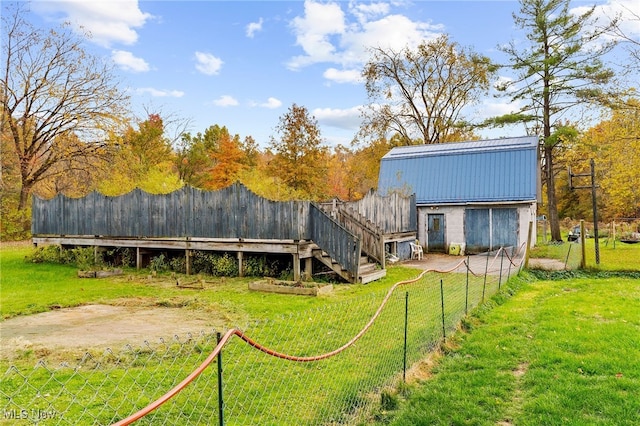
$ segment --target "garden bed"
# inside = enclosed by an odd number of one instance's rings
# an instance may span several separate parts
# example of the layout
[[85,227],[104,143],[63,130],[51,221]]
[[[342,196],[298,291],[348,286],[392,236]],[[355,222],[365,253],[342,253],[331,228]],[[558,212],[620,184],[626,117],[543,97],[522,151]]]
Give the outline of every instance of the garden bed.
[[261,281],[250,282],[248,286],[249,290],[282,294],[305,295],[314,296],[331,294],[333,291],[333,284],[302,283],[293,281],[267,280],[259,280]]
[[123,274],[123,269],[114,269],[112,270],[101,270],[97,271],[83,270],[78,270],[78,278],[104,278]]

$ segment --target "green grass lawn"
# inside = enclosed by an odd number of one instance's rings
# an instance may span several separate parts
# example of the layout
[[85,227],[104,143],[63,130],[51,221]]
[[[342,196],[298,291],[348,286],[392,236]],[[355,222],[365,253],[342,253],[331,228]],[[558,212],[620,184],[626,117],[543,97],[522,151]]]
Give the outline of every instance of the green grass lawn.
[[[506,284],[500,296],[463,321],[465,331],[451,334],[469,304],[470,311],[478,305],[485,290],[483,277],[471,277],[468,289],[454,283],[465,283],[464,274],[433,274],[415,288],[407,287],[407,302],[413,307],[408,331],[409,365],[418,362],[440,338],[440,278],[444,281],[446,323],[448,340],[428,380],[400,387],[403,397],[384,391],[380,410],[361,424],[430,424],[637,424],[640,414],[640,366],[632,361],[640,358],[640,281],[635,273],[600,279],[588,272],[561,280],[538,280],[528,272]],[[148,279],[148,271],[126,270],[124,276],[101,279],[80,279],[72,266],[23,262],[31,248],[2,247],[0,251],[1,280],[0,308],[3,319],[65,307],[96,303],[178,307],[206,311],[226,319],[229,326],[249,327],[250,336],[276,350],[312,355],[334,349],[360,331],[393,283],[416,277],[419,271],[399,265],[389,268],[385,279],[364,285],[338,284],[330,297],[305,297],[249,292],[246,285],[254,278],[206,278],[205,290],[177,289],[169,274]],[[353,351],[327,362],[294,365],[261,355],[238,341],[225,350],[225,375],[234,379],[224,385],[229,400],[227,424],[282,424],[282,406],[300,401],[302,409],[288,409],[288,421],[311,425],[318,417],[342,423],[351,408],[366,406],[360,389],[384,389],[400,366],[405,295],[403,290],[396,293],[377,325],[358,342]],[[66,415],[69,419],[85,411],[107,423],[115,413],[128,414],[151,401],[191,371],[216,344],[212,340],[193,343],[193,347],[169,347],[166,353],[143,350],[118,358],[97,358],[101,362],[127,363],[128,373],[117,369],[104,376],[99,372],[77,383],[74,371],[56,373],[56,381],[65,380],[71,393],[76,385],[79,393],[90,382],[92,392],[76,396]],[[182,419],[186,412],[215,418],[215,376],[209,375],[176,399],[174,404],[140,424]],[[601,243],[601,270],[640,270],[636,260],[640,247],[618,243],[615,248]],[[49,382],[47,370],[33,368],[36,354],[26,353],[11,363],[34,381]],[[568,243],[536,249],[539,255],[565,257]],[[23,386],[20,375],[8,374],[2,387]],[[498,282],[491,282],[486,299],[496,292]],[[380,404],[381,396],[368,395],[369,402]],[[121,394],[123,385],[132,387],[128,396]],[[208,424],[185,418],[184,424]],[[101,395],[114,395],[105,403]],[[26,392],[24,405],[33,396]],[[76,371],[93,371],[86,366]]]
[[[226,405],[227,424],[316,424],[319,418],[340,422],[378,400],[370,393],[396,381],[403,364],[403,327],[405,303],[412,305],[407,336],[409,364],[417,362],[440,340],[443,326],[451,333],[464,313],[467,301],[471,309],[479,303],[487,286],[487,298],[496,291],[499,277],[493,276],[489,280],[464,274],[431,274],[417,285],[395,292],[378,321],[352,348],[341,356],[315,363],[293,363],[267,356],[236,339],[224,350],[225,394],[230,402]],[[389,268],[385,279],[365,285],[337,284],[333,295],[326,297],[305,297],[249,292],[246,285],[251,278],[208,278],[204,291],[177,289],[169,274],[149,279],[145,271],[126,270],[124,276],[101,279],[80,279],[75,268],[63,265],[23,262],[30,249],[3,248],[0,252],[2,265],[2,315],[4,319],[63,307],[94,303],[170,306],[209,311],[246,330],[250,337],[274,350],[289,354],[312,356],[335,350],[355,336],[370,319],[393,284],[418,276],[419,271],[399,265]],[[42,353],[27,350],[9,362],[1,361],[3,388],[13,400],[2,409],[33,406],[44,392],[56,411],[66,419],[105,423],[132,413],[152,401],[185,377],[211,352],[217,342],[210,338],[202,342],[135,349],[111,353],[90,352],[90,356],[73,353],[47,353],[43,362],[52,367],[36,368]],[[188,424],[208,424],[216,415],[216,374],[204,375],[183,394],[140,424],[152,424],[170,421]],[[56,368],[54,361],[70,361],[72,367]],[[207,417],[207,421],[180,419],[190,415]],[[442,307],[439,296],[442,290],[446,300]],[[440,317],[441,307],[445,312],[445,320]]]
[[[2,247],[0,251],[0,271],[2,279],[0,313],[3,319],[47,311],[53,309],[97,303],[116,304],[125,303],[129,300],[141,306],[180,306],[198,309],[204,308],[217,310],[234,319],[254,319],[267,318],[316,307],[371,293],[375,293],[388,288],[396,282],[417,276],[419,271],[401,266],[388,268],[388,275],[383,279],[366,285],[352,284],[337,284],[333,295],[329,298],[302,297],[294,298],[284,295],[257,293],[248,291],[248,283],[257,278],[227,278],[205,277],[207,291],[201,292],[194,290],[177,288],[169,273],[149,279],[147,270],[138,271],[128,268],[122,276],[99,279],[77,278],[77,270],[74,266],[44,263],[25,263],[25,257],[34,251],[29,247]],[[187,281],[196,278],[182,277]]]
[[[585,245],[587,270],[583,272],[540,274],[551,278],[539,280],[527,272],[511,283],[513,297],[498,297],[495,307],[481,309],[465,321],[466,329],[450,340],[436,360],[429,379],[407,386],[396,399],[399,409],[382,411],[377,424],[412,425],[640,425],[640,368],[640,278],[640,244],[628,244],[601,239],[599,243],[600,263],[595,263],[595,239],[589,238]],[[531,253],[532,257],[574,261],[581,250],[578,244],[565,242],[561,244],[539,244]]]
[[[586,267],[591,270],[612,271],[640,271],[640,243],[636,244],[629,244],[618,241],[614,244],[613,240],[603,239],[599,239],[599,247],[600,263],[596,264],[595,245],[595,239],[589,238],[585,241]],[[544,258],[553,258],[564,262],[568,257],[571,263],[578,265],[580,261],[581,251],[581,246],[576,243],[565,242],[561,243],[540,243],[531,251],[531,257]]]
[[457,334],[449,343],[444,356],[439,359],[429,379],[409,387],[398,411],[385,413],[378,424],[409,425],[636,425],[640,423],[640,348],[640,279],[622,277],[597,279],[591,277],[538,281],[526,273],[519,282],[514,296],[504,299],[494,309],[484,309],[466,321],[468,331]]

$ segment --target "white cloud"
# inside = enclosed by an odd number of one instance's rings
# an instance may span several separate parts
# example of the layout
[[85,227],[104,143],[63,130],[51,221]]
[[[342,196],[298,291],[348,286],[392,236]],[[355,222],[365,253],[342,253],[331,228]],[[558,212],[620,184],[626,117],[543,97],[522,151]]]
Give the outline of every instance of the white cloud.
[[339,5],[334,3],[323,4],[315,2],[311,0],[305,1],[305,13],[303,17],[296,17],[292,20],[291,25],[296,36],[296,44],[300,46],[305,53],[305,55],[292,58],[288,65],[292,69],[297,69],[316,62],[335,61],[334,55],[336,50],[330,38],[332,35],[341,34],[346,30],[344,13]]
[[335,68],[329,68],[323,73],[323,77],[328,80],[338,83],[363,83],[363,78],[360,70],[339,70]]
[[246,36],[250,38],[253,38],[256,32],[258,32],[262,30],[263,18],[260,18],[258,22],[253,22],[248,24],[246,28]]
[[130,45],[135,43],[138,38],[137,29],[142,28],[149,19],[154,17],[150,14],[141,11],[137,0],[90,1],[82,0],[50,1],[44,0],[34,0],[31,4],[33,10],[37,13],[60,22],[65,21],[70,21],[78,32],[88,31],[93,42],[104,47],[109,47],[115,43]]
[[[594,15],[603,20],[602,24],[620,15],[620,27],[626,35],[640,41],[640,3],[636,0],[610,0],[602,5],[597,5],[595,10]],[[588,8],[584,7],[580,7],[571,10],[572,13],[584,13]]]
[[[296,44],[302,48],[304,54],[293,57],[287,63],[288,68],[294,70],[317,63],[327,63],[340,64],[345,70],[359,68],[368,60],[369,55],[368,48],[375,47],[399,49],[409,46],[414,47],[424,41],[437,37],[443,30],[443,26],[425,22],[413,21],[404,15],[389,14],[390,6],[386,3],[363,4],[359,3],[317,3],[312,0],[306,0],[304,16],[294,18],[290,23],[296,38]],[[328,70],[326,76],[336,76],[336,72]],[[345,4],[346,11],[341,8]]]
[[269,109],[274,109],[278,108],[282,106],[282,102],[278,99],[273,97],[268,97],[267,102],[259,104],[258,106]]
[[209,53],[199,52],[195,52],[195,57],[197,62],[196,69],[202,73],[208,75],[214,75],[218,74],[222,66],[223,62],[222,60]]
[[126,71],[139,72],[146,72],[150,70],[149,64],[143,59],[135,57],[131,52],[119,50],[113,50],[112,53],[112,59],[117,66]]
[[167,97],[180,98],[184,96],[184,92],[176,90],[163,90],[147,87],[149,88],[139,88],[135,91],[140,94],[148,94],[154,97]]
[[369,4],[357,3],[352,5],[351,9],[351,13],[357,18],[359,22],[363,23],[374,17],[379,16],[383,16],[389,13],[390,7],[389,3],[373,3]]
[[484,102],[477,107],[473,107],[476,111],[475,112],[474,118],[481,121],[488,118],[495,117],[518,112],[520,108],[518,104],[504,101],[506,102]]
[[312,114],[317,119],[319,124],[351,131],[358,130],[361,123],[361,105],[347,109],[319,108],[313,110]]
[[213,104],[217,106],[225,107],[232,106],[237,106],[239,103],[236,99],[229,95],[224,95],[219,98],[213,101]]

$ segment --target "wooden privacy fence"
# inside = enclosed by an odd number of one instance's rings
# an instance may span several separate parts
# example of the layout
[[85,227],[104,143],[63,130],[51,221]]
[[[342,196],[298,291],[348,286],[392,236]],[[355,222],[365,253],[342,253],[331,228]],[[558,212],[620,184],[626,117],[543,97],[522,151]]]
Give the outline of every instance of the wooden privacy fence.
[[308,230],[309,202],[305,201],[276,202],[257,196],[241,184],[236,184],[217,191],[202,191],[189,186],[165,195],[150,194],[138,189],[122,196],[110,197],[93,192],[85,197],[76,199],[59,195],[48,201],[34,196],[32,212],[32,235],[81,235],[138,238],[163,238],[186,237],[251,239],[309,240]]

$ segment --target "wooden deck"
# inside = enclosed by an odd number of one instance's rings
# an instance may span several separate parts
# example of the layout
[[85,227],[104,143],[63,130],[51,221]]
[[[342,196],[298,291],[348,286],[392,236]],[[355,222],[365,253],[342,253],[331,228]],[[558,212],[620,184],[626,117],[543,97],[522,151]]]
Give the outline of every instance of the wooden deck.
[[[95,193],[76,199],[59,195],[48,201],[34,197],[32,212],[32,227],[33,243],[37,245],[54,244],[65,247],[92,246],[97,249],[123,247],[136,249],[137,267],[142,267],[144,256],[155,250],[184,250],[188,274],[193,250],[235,253],[241,270],[245,253],[287,254],[292,256],[294,279],[298,281],[313,274],[313,258],[319,261],[349,282],[369,282],[385,275],[385,250],[390,244],[415,239],[415,219],[409,219],[415,212],[415,200],[408,199],[399,209],[397,202],[389,203],[388,198],[376,199],[372,193],[359,210],[357,205],[329,209],[307,201],[274,202],[257,196],[238,183],[219,191],[203,191],[187,187],[166,195],[152,195],[138,189],[119,197],[109,197]],[[376,215],[386,217],[386,224],[393,222],[389,218],[400,218],[401,227],[379,226],[370,219],[372,205]]]

